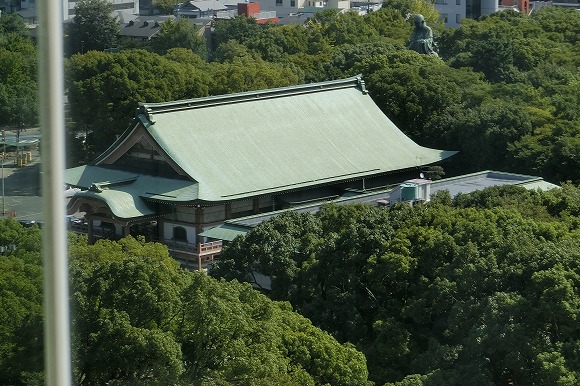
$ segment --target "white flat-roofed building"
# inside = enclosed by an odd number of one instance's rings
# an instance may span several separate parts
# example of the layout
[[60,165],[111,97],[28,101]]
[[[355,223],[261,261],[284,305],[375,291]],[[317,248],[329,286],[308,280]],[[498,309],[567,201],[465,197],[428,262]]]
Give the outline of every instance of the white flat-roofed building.
[[[36,24],[37,0],[21,0],[18,6],[11,6],[12,10],[6,10],[9,12],[17,12],[27,20],[24,21],[30,24]],[[135,15],[139,14],[139,0],[106,0],[112,5],[113,9],[116,13],[120,12],[127,12]],[[73,18],[75,14],[76,0],[62,0],[63,17],[63,21],[65,21]]]

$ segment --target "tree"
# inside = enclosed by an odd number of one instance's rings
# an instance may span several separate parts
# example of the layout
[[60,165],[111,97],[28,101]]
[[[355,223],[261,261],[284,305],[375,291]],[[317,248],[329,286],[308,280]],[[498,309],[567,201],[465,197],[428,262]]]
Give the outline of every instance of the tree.
[[460,106],[466,90],[460,86],[471,84],[472,89],[479,82],[478,78],[468,71],[454,71],[437,58],[418,54],[409,50],[394,50],[388,53],[365,59],[354,68],[360,70],[368,81],[369,92],[377,104],[390,119],[408,135],[416,141],[425,146],[431,146],[452,149],[456,149],[455,144],[445,140],[446,136],[444,131],[448,129],[448,124],[443,125],[434,123],[443,117],[448,116],[455,106]]
[[[160,102],[204,96],[208,94],[209,79],[207,73],[195,67],[200,63],[175,62],[159,55],[142,50],[127,50],[116,54],[97,52],[90,52],[84,55],[75,55],[66,62],[66,81],[74,132],[88,133],[85,153],[85,163],[107,148],[112,142],[116,135],[120,135],[129,125],[139,102]],[[176,56],[179,49],[175,49]],[[116,90],[115,94],[109,91]]]
[[40,252],[40,235],[38,227],[24,228],[14,220],[9,218],[0,222],[0,290],[0,364],[0,384],[23,384],[26,379],[32,384],[34,379],[41,379],[43,368],[43,333],[42,329],[43,301],[43,281]]
[[[117,242],[105,240],[89,245],[84,237],[70,233],[69,238],[71,333],[74,382],[79,385],[125,384],[153,385],[232,384],[261,385],[321,385],[368,386],[365,357],[351,345],[341,345],[328,334],[313,326],[308,320],[294,312],[287,303],[275,303],[246,284],[219,282],[201,273],[183,270],[169,255],[165,246],[128,237]],[[3,249],[0,261],[0,380],[3,384],[42,384],[43,374],[42,304],[43,292],[40,228],[24,228],[13,219],[0,222],[0,247],[9,242],[9,249]]]
[[0,47],[0,124],[4,125],[9,124],[19,131],[26,127],[30,127],[38,122],[38,111],[37,80],[32,68],[36,63],[35,52],[33,48],[30,52],[17,52],[5,49]]
[[[428,2],[417,0],[388,0],[383,3],[382,8],[385,9],[392,9],[398,11],[406,20],[410,20],[412,15],[421,14],[425,17],[426,24],[433,26],[440,23],[438,11],[435,8],[432,2]],[[409,27],[409,37],[411,30]]]
[[187,291],[189,300],[186,305],[185,318],[178,334],[182,343],[185,361],[189,364],[188,373],[191,379],[217,383],[221,381],[254,385],[286,384],[291,385],[368,385],[365,358],[350,345],[338,345],[330,335],[312,326],[308,320],[292,311],[288,304],[272,302],[249,286],[233,282],[225,283],[216,281],[198,274]]
[[82,54],[92,50],[103,51],[104,49],[114,47],[119,31],[119,27],[118,23],[111,15],[113,11],[112,4],[104,0],[81,0],[76,3],[75,10],[75,15],[67,30],[67,36],[68,50],[69,54],[81,53]]
[[179,2],[176,0],[153,0],[152,3],[154,7],[158,10],[160,14],[172,14],[175,8],[178,4]]
[[[15,18],[11,14],[0,17],[0,126],[7,125],[17,131],[17,141],[19,141],[21,131],[38,123],[37,64],[37,56],[36,49],[31,39],[26,35],[25,28],[21,20]],[[18,147],[16,156],[18,160]]]
[[253,59],[249,56],[242,56],[223,63],[212,62],[210,67],[211,81],[211,93],[214,95],[229,94],[230,93],[265,89],[293,85],[302,83],[303,76],[300,70],[291,65],[266,62],[260,59]]
[[78,239],[71,245],[71,293],[73,364],[76,383],[82,385],[99,385],[111,382],[157,384],[162,380],[168,384],[174,384],[184,371],[179,345],[171,333],[182,303],[180,293],[186,283],[176,264],[168,258],[166,249],[159,244],[147,245],[127,237],[118,243],[100,242],[93,246],[86,246],[86,240]]
[[313,16],[313,22],[320,23],[321,33],[328,38],[330,43],[337,46],[345,44],[364,43],[371,41],[377,40],[378,36],[378,32],[353,10],[345,13],[331,13],[332,10],[326,10]]
[[20,35],[26,35],[26,26],[24,23],[22,18],[16,13],[7,13],[3,12],[3,14],[0,20],[0,36],[5,36],[9,34],[14,33]]
[[257,24],[256,19],[247,17],[243,15],[239,15],[229,20],[216,20],[213,36],[214,42],[214,49],[218,49],[220,45],[232,40],[235,40],[244,46],[248,41],[253,39],[260,35],[261,31],[261,26]]
[[239,382],[250,385],[286,384],[291,385],[368,385],[364,356],[348,345],[343,346],[292,311],[288,305],[274,303],[246,284],[218,282],[200,273],[182,270],[169,256],[165,247],[160,244],[148,244],[130,237],[117,242],[100,241],[90,247],[84,239],[71,239],[71,290],[73,317],[73,337],[75,378],[79,384],[131,383],[148,384],[232,384]]
[[171,19],[162,23],[160,30],[156,37],[154,39],[152,44],[155,51],[163,55],[170,49],[175,48],[185,48],[191,50],[203,58],[206,54],[206,42],[204,37],[199,34],[200,29],[183,17],[175,21]]

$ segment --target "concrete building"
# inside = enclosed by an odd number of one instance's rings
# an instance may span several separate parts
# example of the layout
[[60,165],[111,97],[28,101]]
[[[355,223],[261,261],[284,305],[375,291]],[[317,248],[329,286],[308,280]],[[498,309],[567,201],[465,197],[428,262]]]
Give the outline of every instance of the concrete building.
[[[22,16],[26,24],[34,25],[37,24],[37,0],[0,0],[0,12],[17,13]],[[106,0],[111,3],[116,14],[121,13],[136,15],[139,14],[139,0]],[[74,17],[76,2],[75,0],[62,0],[63,16],[63,21],[66,21]]]
[[346,11],[350,9],[351,1],[335,0],[261,0],[261,9],[264,11],[273,11],[282,19],[299,15],[313,15],[316,13],[325,9],[335,9],[341,11]]
[[446,27],[458,27],[464,18],[478,19],[480,17],[484,15],[489,15],[498,11],[499,9],[499,5],[498,0],[435,0],[434,6],[439,11],[441,19],[445,24]]

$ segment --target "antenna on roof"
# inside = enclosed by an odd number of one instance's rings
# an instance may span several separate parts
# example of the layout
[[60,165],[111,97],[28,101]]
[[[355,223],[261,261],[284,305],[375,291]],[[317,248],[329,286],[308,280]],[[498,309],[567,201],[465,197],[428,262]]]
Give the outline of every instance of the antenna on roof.
[[423,178],[424,180],[425,176],[423,172],[420,172],[420,175],[419,175],[422,180]]

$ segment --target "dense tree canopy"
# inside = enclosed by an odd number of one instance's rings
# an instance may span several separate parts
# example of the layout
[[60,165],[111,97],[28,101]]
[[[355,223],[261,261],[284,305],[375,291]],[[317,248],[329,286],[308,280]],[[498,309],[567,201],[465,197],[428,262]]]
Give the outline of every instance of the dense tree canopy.
[[38,122],[37,69],[37,52],[32,40],[25,34],[26,28],[19,15],[5,15],[0,18],[0,126],[8,125],[14,129],[20,129],[34,125]]
[[367,355],[371,379],[377,383],[394,382],[398,385],[483,385],[520,384],[575,384],[580,380],[577,315],[580,310],[580,267],[578,263],[580,255],[579,189],[567,184],[563,189],[544,193],[512,187],[491,188],[451,200],[448,194],[439,194],[431,204],[417,207],[399,206],[381,210],[365,206],[326,206],[316,215],[290,213],[258,226],[244,237],[239,237],[228,246],[211,272],[214,276],[253,282],[256,271],[271,276],[271,298],[290,301],[298,311],[341,341],[353,343]]
[[[294,312],[288,303],[273,302],[246,284],[218,281],[198,272],[185,271],[169,256],[165,246],[128,238],[115,242],[103,240],[89,246],[85,238],[71,235],[69,246],[70,258],[71,333],[74,383],[78,385],[130,384],[149,385],[317,385],[369,385],[365,357],[350,344],[341,345],[327,333],[313,326],[310,321]],[[0,384],[42,384],[43,364],[42,314],[43,308],[40,228],[24,228],[13,219],[0,222],[0,347]]]
[[114,138],[125,130],[131,122],[139,102],[157,102],[206,96],[208,92],[209,74],[187,63],[177,62],[141,49],[116,53],[106,53],[93,51],[83,55],[74,55],[67,63],[67,90],[73,124],[72,131],[88,134],[87,149],[83,152],[87,158],[86,163],[109,146]]
[[28,383],[33,384],[33,379],[40,379],[39,375],[43,369],[43,358],[42,351],[43,343],[42,326],[43,304],[43,281],[40,252],[41,242],[38,228],[24,228],[18,223],[11,219],[0,221],[0,380],[0,384],[11,385]]
[[184,48],[189,49],[201,56],[205,58],[206,46],[206,42],[204,38],[199,35],[199,28],[189,22],[185,19],[178,19],[176,22],[171,19],[162,23],[160,31],[153,41],[153,47],[155,51],[161,54],[165,54],[169,50],[173,48]]
[[[509,384],[574,385],[580,382],[579,316],[580,312],[580,194],[577,186],[566,182],[562,189],[543,193],[512,187],[494,188],[454,198],[440,193],[430,205],[379,210],[364,206],[327,206],[317,215],[290,213],[259,226],[227,247],[211,275],[253,283],[256,271],[271,276],[270,300],[243,284],[221,281],[178,269],[162,246],[130,239],[87,246],[83,239],[71,239],[71,302],[73,306],[74,373],[77,384],[139,384],[364,385],[368,376],[379,385],[500,385]],[[82,0],[68,34],[72,55],[65,63],[72,134],[88,133],[86,144],[75,161],[88,162],[129,126],[138,102],[158,102],[327,80],[362,74],[374,101],[401,129],[421,145],[458,151],[455,173],[494,168],[542,176],[553,182],[580,181],[580,44],[580,15],[572,10],[548,6],[527,16],[507,11],[476,20],[465,20],[459,28],[444,29],[431,3],[413,0],[386,0],[381,10],[364,15],[323,11],[301,26],[258,25],[253,18],[240,17],[215,23],[214,46],[206,57],[198,55],[199,40],[182,45],[192,35],[175,21],[159,41],[116,53],[100,52],[113,45],[117,26],[101,0]],[[0,224],[0,258],[0,384],[39,384],[42,376],[42,285],[39,230],[23,228],[10,219]],[[17,17],[0,17],[0,124],[23,126],[36,122],[36,50]],[[440,58],[424,57],[406,48],[414,13],[423,13],[434,32]]]

